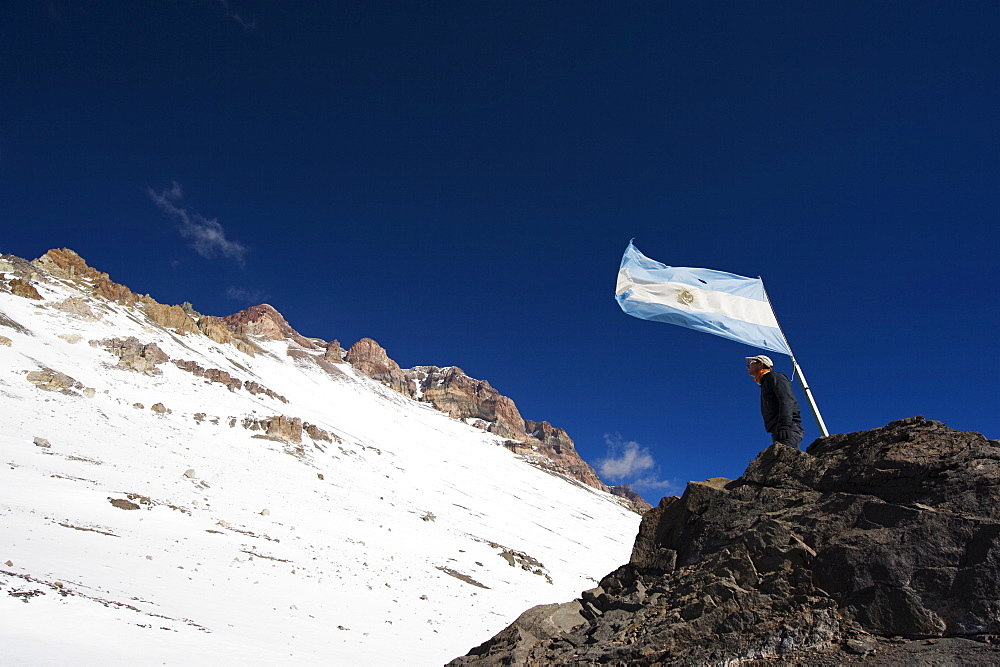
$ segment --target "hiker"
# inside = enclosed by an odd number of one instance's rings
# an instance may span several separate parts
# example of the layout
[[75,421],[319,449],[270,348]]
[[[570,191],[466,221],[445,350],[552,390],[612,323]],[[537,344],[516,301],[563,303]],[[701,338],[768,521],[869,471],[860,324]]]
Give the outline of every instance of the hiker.
[[781,443],[797,449],[805,436],[801,426],[800,407],[794,395],[789,378],[782,373],[772,370],[773,364],[771,359],[763,354],[751,357],[746,357],[748,373],[761,388],[761,411],[766,431],[770,433],[774,443]]

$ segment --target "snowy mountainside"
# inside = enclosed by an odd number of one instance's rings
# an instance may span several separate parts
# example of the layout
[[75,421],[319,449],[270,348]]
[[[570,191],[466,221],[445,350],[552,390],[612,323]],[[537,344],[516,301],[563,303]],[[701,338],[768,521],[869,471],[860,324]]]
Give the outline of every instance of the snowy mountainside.
[[149,303],[99,297],[95,278],[39,272],[29,275],[9,261],[0,264],[0,611],[0,639],[6,664],[206,664],[210,663],[441,664],[498,632],[531,605],[569,600],[628,559],[641,518],[608,493],[566,480],[530,464],[503,446],[504,440],[393,391],[345,364],[326,363],[291,339],[249,335],[239,347],[153,321]]

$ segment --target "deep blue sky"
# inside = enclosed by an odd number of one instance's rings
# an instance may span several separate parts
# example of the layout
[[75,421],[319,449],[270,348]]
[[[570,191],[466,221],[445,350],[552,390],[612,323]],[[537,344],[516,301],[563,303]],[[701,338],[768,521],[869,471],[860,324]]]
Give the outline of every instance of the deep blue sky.
[[[864,430],[917,414],[1000,438],[997,269],[1000,231],[1000,2],[495,2],[61,1],[0,4],[0,250],[33,259],[51,247],[71,247],[114,279],[166,303],[192,302],[202,313],[224,315],[261,301],[277,307],[300,333],[351,344],[365,335],[378,340],[401,365],[456,365],[513,398],[524,416],[565,428],[594,467],[630,449],[652,467],[607,482],[660,482],[636,488],[654,503],[692,479],[737,475],[770,440],[762,428],[756,386],[745,374],[743,357],[758,352],[729,340],[625,316],[613,298],[616,271],[628,241],[659,262],[761,276],[832,433]],[[806,414],[806,445],[819,434]]]

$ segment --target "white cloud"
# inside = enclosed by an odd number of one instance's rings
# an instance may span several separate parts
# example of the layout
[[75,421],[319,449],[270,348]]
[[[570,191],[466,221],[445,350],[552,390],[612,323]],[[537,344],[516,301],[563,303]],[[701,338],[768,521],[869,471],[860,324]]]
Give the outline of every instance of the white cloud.
[[170,188],[158,193],[147,187],[147,192],[156,205],[168,215],[178,221],[180,234],[190,240],[193,249],[201,256],[211,259],[218,255],[236,261],[240,266],[244,266],[248,248],[240,242],[227,239],[224,228],[215,218],[209,219],[180,205],[183,195],[181,185],[175,181]]
[[620,436],[612,437],[606,434],[605,439],[609,449],[609,457],[601,460],[599,464],[600,474],[614,482],[623,481],[640,473],[655,467],[655,462],[648,449],[642,447],[635,441],[622,442]]
[[623,441],[620,435],[605,434],[605,439],[608,449],[608,456],[598,462],[598,470],[601,476],[613,484],[628,484],[637,490],[662,490],[666,492],[675,492],[676,486],[673,482],[660,479],[660,467],[656,462],[649,449],[634,441]]

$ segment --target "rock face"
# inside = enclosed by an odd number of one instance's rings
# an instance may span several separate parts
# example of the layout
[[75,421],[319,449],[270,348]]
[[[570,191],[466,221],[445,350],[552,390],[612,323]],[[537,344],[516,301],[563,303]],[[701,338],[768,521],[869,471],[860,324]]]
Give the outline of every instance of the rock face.
[[440,368],[432,366],[420,366],[406,372],[412,386],[416,386],[423,400],[431,403],[440,410],[457,419],[478,419],[488,423],[487,430],[500,436],[522,440],[526,438],[525,421],[512,400],[502,395],[485,380],[476,380],[466,375],[461,369],[456,367]]
[[358,371],[389,386],[396,391],[411,398],[414,394],[413,387],[397,363],[388,357],[386,350],[371,338],[363,338],[348,349],[345,360],[349,363]]
[[777,444],[763,451],[735,482],[722,478],[689,484],[682,498],[668,497],[644,516],[630,561],[573,602],[529,610],[504,631],[451,664],[729,664],[748,661],[831,665],[850,661],[911,663],[944,659],[969,664],[996,664],[1000,654],[1000,542],[1000,443],[917,417],[898,421],[872,431],[823,437],[803,452]]
[[261,304],[228,316],[221,319],[232,332],[242,336],[262,336],[273,340],[290,339],[307,349],[323,349],[317,340],[306,338],[293,329],[279,312],[269,304]]

